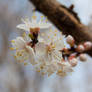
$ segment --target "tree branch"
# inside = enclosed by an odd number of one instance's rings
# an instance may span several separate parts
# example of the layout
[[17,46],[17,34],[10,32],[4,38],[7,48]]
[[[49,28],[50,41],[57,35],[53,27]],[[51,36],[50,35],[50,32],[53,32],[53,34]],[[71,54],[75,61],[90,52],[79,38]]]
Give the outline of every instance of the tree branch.
[[[67,8],[66,7],[55,0],[30,0],[34,5],[39,12],[41,12],[48,17],[48,18],[59,30],[63,32],[63,34],[69,35],[69,34],[73,36],[75,38],[76,42],[76,44],[79,44],[85,41],[91,41],[92,43],[92,31],[89,30],[87,26],[83,25],[80,21],[77,15],[78,14],[72,11],[73,7],[72,5],[69,9]],[[88,54],[92,56],[92,49],[86,53],[88,53]]]

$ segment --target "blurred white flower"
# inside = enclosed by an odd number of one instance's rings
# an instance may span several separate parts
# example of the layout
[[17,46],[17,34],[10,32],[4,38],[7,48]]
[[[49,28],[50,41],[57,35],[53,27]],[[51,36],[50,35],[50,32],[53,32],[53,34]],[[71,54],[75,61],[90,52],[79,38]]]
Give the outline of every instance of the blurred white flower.
[[18,28],[26,31],[30,31],[31,27],[32,29],[35,28],[39,28],[41,30],[42,28],[42,30],[51,28],[52,25],[49,23],[44,22],[41,20],[40,19],[39,23],[35,17],[37,16],[33,16],[31,20],[31,22],[27,17],[26,19],[22,19],[22,22],[25,24],[20,24],[16,27]]
[[11,41],[14,48],[17,49],[23,49],[26,45],[26,44],[25,40],[21,37],[17,37],[17,38]]
[[61,74],[61,72],[59,74],[58,71],[63,71],[62,72],[62,74],[66,74],[68,72],[72,72],[72,68],[70,64],[67,62],[67,63],[63,61],[62,52],[59,50],[62,50],[64,47],[63,37],[61,33],[61,32],[54,30],[56,31],[53,31],[49,30],[51,31],[41,33],[38,39],[40,42],[35,45],[35,51],[38,63],[40,63],[40,64],[36,66],[36,70],[42,73],[43,74],[48,74],[48,76],[49,76],[54,73],[57,72],[58,75]]
[[63,63],[58,63],[58,68],[57,75],[61,76],[65,76],[69,73],[74,71],[73,70],[71,66],[68,62],[61,62]]
[[49,29],[51,30],[43,31],[45,32],[40,32],[39,36],[38,37],[39,42],[42,42],[48,44],[46,45],[51,45],[55,47],[55,49],[60,50],[63,48],[64,48],[64,37],[61,32],[60,32],[57,30]]
[[35,60],[35,56],[33,48],[30,47],[32,46],[28,46],[26,41],[21,37],[17,37],[16,39],[12,40],[12,47],[13,45],[12,49],[13,47],[16,51],[16,52],[15,56],[18,61],[23,62],[26,60],[30,60],[31,64],[35,64],[36,63]]
[[18,61],[25,62],[27,60],[29,60],[32,65],[34,65],[34,66],[36,70],[37,71],[43,74],[43,75],[46,74],[49,76],[53,74],[54,73],[56,73],[58,75],[63,76],[67,74],[68,72],[72,72],[72,68],[70,64],[68,63],[70,62],[65,62],[63,59],[62,55],[62,51],[65,46],[64,45],[64,37],[61,32],[60,32],[56,30],[51,29],[52,25],[49,23],[42,21],[42,18],[38,23],[36,17],[37,16],[33,16],[31,20],[31,21],[28,19],[22,19],[22,20],[24,24],[21,24],[16,27],[18,28],[29,32],[23,33],[22,37],[17,37],[16,39],[12,40],[12,46],[14,47],[10,49],[15,50],[16,50],[16,52],[15,57],[16,57]]
[[42,61],[40,59],[41,57],[43,63],[44,61],[48,64],[50,64],[51,61],[52,63],[54,59],[56,62],[61,62],[62,58],[62,54],[58,49],[57,51],[57,47],[55,45],[51,44],[49,44],[49,45],[45,43],[40,42],[36,44],[35,47],[36,54],[38,58],[38,60]]

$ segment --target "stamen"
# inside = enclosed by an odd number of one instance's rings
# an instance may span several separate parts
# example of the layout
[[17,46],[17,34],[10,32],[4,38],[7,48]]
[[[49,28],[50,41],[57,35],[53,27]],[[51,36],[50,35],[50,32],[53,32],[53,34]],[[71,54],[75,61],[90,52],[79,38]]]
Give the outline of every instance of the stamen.
[[56,36],[56,33],[53,35]]
[[43,22],[43,20],[44,16],[41,16],[41,20],[39,21]]
[[45,33],[40,34],[43,36],[45,36]]
[[55,32],[58,32],[56,29]]
[[24,66],[28,65],[27,61],[26,63],[25,61]]
[[18,57],[14,55],[15,60],[16,58]]
[[62,70],[58,70],[58,73],[62,73]]
[[35,21],[37,17],[35,15],[31,17],[34,19]]
[[15,50],[15,48],[11,47],[10,50]]
[[37,72],[40,72],[40,70],[37,70]]
[[47,37],[50,38],[50,36]]
[[25,31],[22,35],[23,39],[26,35],[26,34]]
[[15,43],[15,40],[11,40],[12,43]]
[[50,32],[52,32],[52,29],[50,29]]
[[41,18],[44,18],[44,16],[41,16]]
[[47,17],[45,21],[46,21],[47,24],[48,20]]

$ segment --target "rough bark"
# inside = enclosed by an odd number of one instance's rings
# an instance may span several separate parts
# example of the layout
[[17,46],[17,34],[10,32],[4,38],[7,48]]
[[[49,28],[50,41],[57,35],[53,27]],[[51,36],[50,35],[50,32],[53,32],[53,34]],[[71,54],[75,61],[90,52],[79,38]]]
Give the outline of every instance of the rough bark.
[[[73,6],[69,7],[71,8],[66,8],[66,7],[55,0],[30,0],[34,5],[35,6],[37,11],[41,12],[48,17],[48,18],[59,30],[63,32],[63,34],[69,35],[69,34],[73,36],[75,38],[76,42],[76,44],[79,44],[85,41],[91,41],[92,43],[92,31],[89,30],[87,26],[83,25],[80,21],[77,15],[77,13],[76,13],[72,10],[73,8]],[[88,54],[92,56],[92,49],[86,53],[88,53]]]

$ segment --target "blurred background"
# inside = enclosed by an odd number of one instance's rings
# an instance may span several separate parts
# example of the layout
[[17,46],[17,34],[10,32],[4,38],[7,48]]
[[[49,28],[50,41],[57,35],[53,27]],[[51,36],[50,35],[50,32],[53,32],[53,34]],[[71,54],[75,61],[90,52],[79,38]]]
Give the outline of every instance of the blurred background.
[[[43,76],[42,76],[38,73],[32,70],[31,66],[25,66],[21,64],[17,63],[18,62],[14,59],[12,54],[14,54],[9,50],[10,44],[10,40],[14,39],[16,36],[20,35],[20,31],[18,31],[15,26],[21,23],[21,18],[28,17],[30,18],[32,14],[33,5],[28,2],[28,0],[0,0],[0,92],[92,92],[92,58],[88,56],[88,61],[84,63],[79,63],[75,69],[74,67],[75,72],[71,73],[73,74],[63,78],[55,75],[49,76],[51,77]],[[91,19],[92,13],[92,0],[57,0],[61,3],[62,3],[68,7],[72,4],[76,5],[75,6],[74,10],[78,13],[78,15],[83,23],[91,28],[92,24],[92,17]]]

